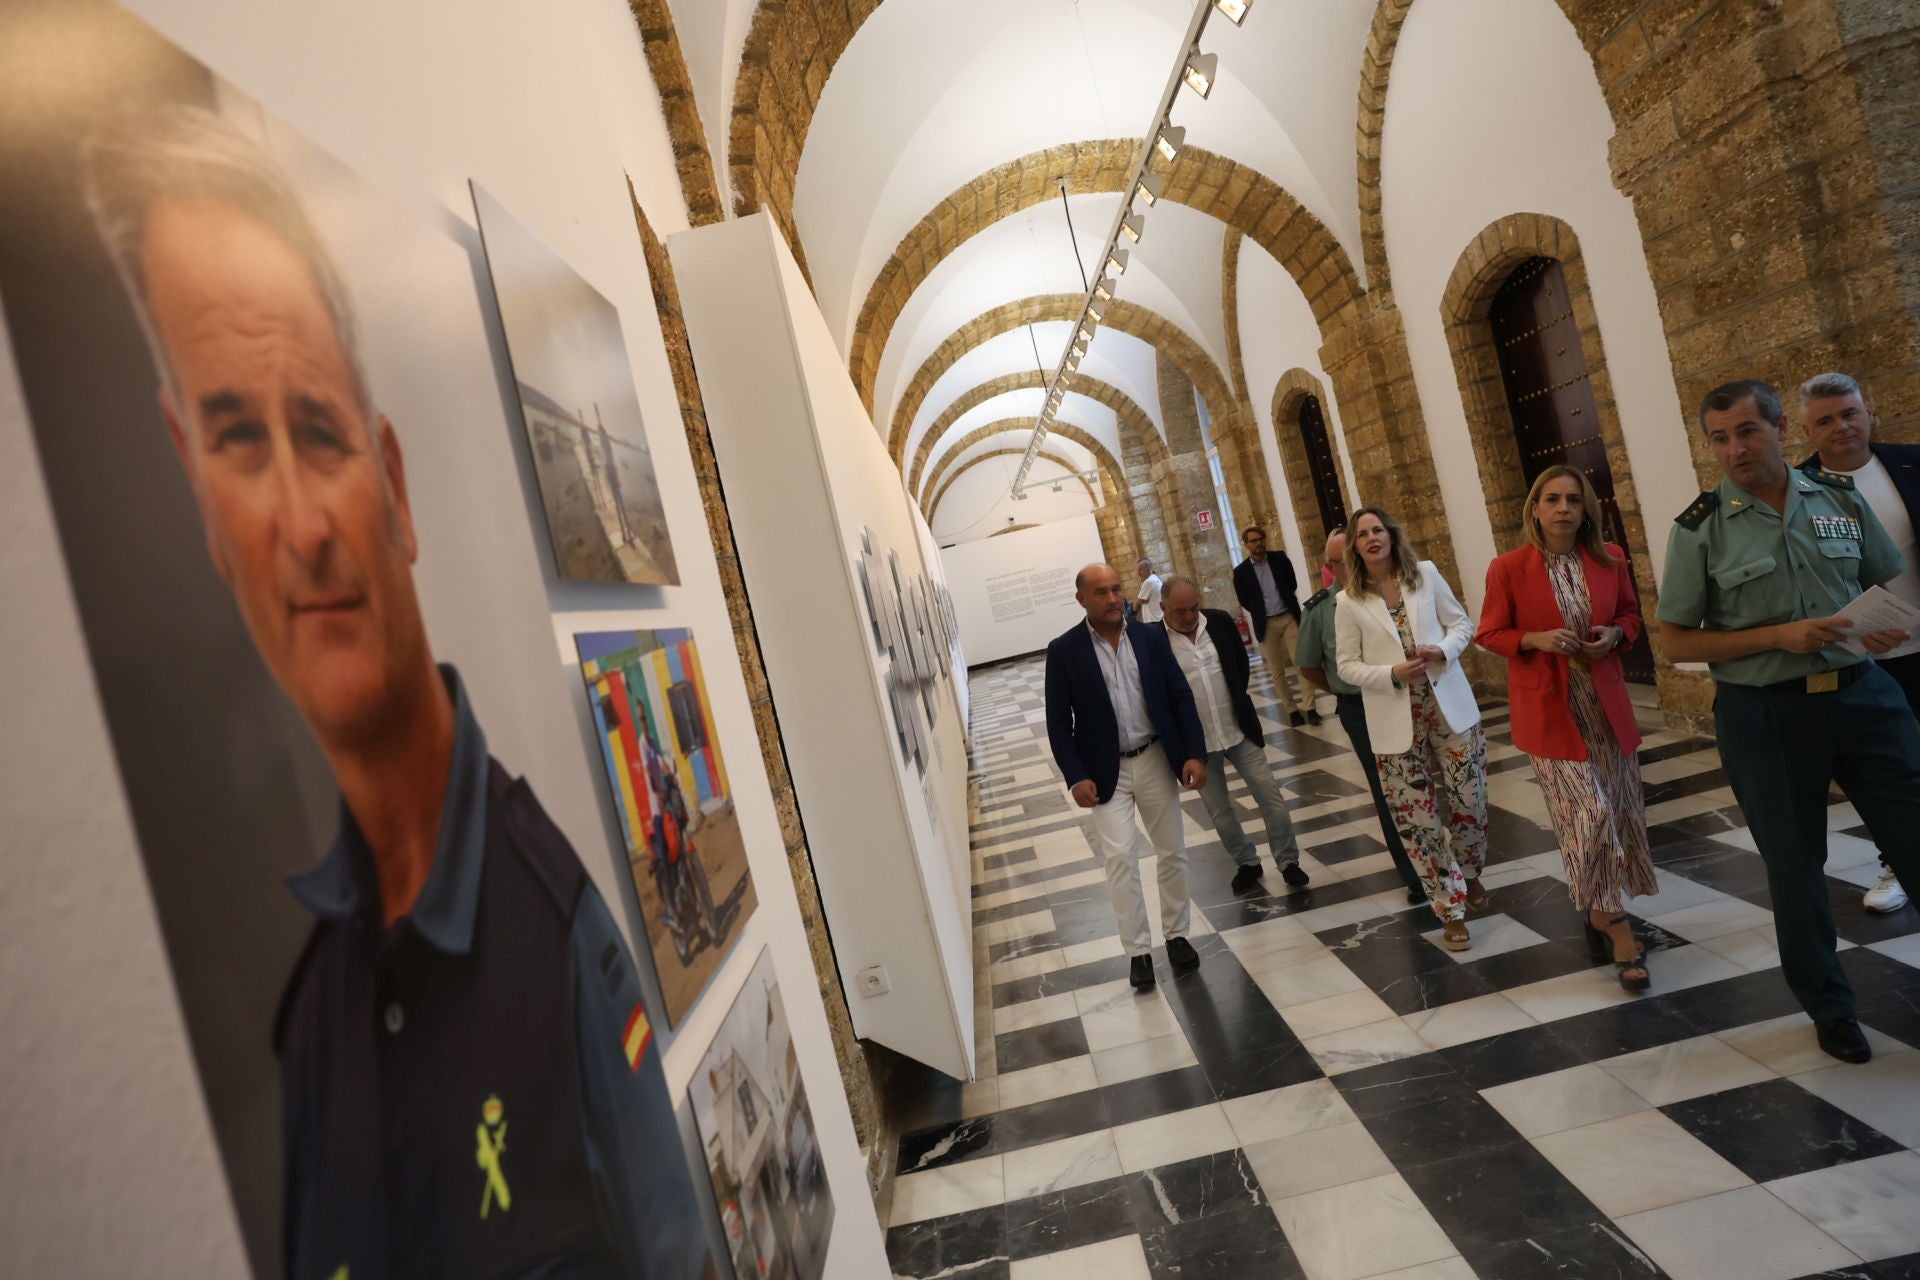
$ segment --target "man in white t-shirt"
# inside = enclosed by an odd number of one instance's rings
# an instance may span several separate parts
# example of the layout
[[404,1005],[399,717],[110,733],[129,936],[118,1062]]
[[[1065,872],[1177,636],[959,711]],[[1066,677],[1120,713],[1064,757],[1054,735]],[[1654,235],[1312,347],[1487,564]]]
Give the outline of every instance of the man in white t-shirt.
[[1137,568],[1140,580],[1140,586],[1136,596],[1138,620],[1144,623],[1160,623],[1164,616],[1162,604],[1163,580],[1154,572],[1152,562],[1143,557],[1138,563]]
[[[1800,385],[1799,396],[1803,424],[1816,453],[1801,464],[1802,469],[1817,467],[1850,476],[1857,490],[1892,538],[1907,565],[1899,576],[1883,585],[1886,590],[1906,602],[1920,607],[1920,546],[1916,546],[1916,529],[1920,527],[1920,446],[1872,442],[1877,416],[1859,384],[1851,375],[1834,372],[1817,375]],[[1899,683],[1916,715],[1920,717],[1920,633],[1875,660]],[[1864,895],[1863,904],[1870,912],[1895,912],[1906,906],[1910,896],[1883,858],[1877,884]]]

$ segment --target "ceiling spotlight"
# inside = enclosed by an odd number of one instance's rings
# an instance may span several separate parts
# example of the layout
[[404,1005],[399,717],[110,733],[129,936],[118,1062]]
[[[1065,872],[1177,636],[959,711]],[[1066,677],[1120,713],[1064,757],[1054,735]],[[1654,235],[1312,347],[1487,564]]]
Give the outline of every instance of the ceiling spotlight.
[[[1141,178],[1136,190],[1136,194],[1149,208],[1164,194],[1165,186],[1164,178],[1146,172]],[[1165,155],[1165,142],[1156,142],[1156,146]]]
[[1133,242],[1138,243],[1144,230],[1144,216],[1140,214],[1133,214],[1122,220],[1121,231]]
[[1052,492],[1057,494],[1061,492],[1061,488],[1060,483],[1056,481],[1052,486]]
[[1201,53],[1196,50],[1189,57],[1183,75],[1184,83],[1202,98],[1207,98],[1217,74],[1218,55],[1211,53]]
[[1220,13],[1237,26],[1242,24],[1247,13],[1251,6],[1252,0],[1214,0],[1214,6]]
[[1111,251],[1106,263],[1105,269],[1107,274],[1117,277],[1123,274],[1127,267],[1129,259],[1128,250],[1116,248]]
[[[1156,140],[1155,147],[1163,159],[1170,163],[1176,159],[1185,142],[1186,131],[1184,127],[1169,125],[1162,129]],[[1188,75],[1192,74],[1190,61]]]
[[[1091,302],[1086,308],[1085,314],[1089,325],[1097,325],[1103,319],[1103,309],[1102,304],[1104,300],[1097,297],[1095,301]],[[1111,298],[1111,292],[1106,296]]]

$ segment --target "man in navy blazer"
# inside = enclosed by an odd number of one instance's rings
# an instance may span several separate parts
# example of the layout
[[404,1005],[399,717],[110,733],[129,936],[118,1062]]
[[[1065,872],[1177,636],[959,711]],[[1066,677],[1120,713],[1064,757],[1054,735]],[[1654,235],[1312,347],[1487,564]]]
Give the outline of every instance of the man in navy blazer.
[[1130,981],[1137,990],[1154,985],[1151,936],[1136,858],[1138,843],[1137,811],[1156,850],[1161,921],[1169,960],[1177,973],[1200,963],[1187,935],[1190,919],[1183,826],[1176,781],[1198,791],[1205,781],[1205,738],[1192,694],[1162,627],[1127,620],[1120,576],[1109,566],[1093,563],[1075,575],[1076,597],[1087,619],[1048,644],[1045,682],[1048,735],[1055,760],[1078,805],[1091,811],[1122,941],[1130,960]]
[[[1920,530],[1920,446],[1873,442],[1872,434],[1878,423],[1871,402],[1853,376],[1838,372],[1815,375],[1800,386],[1799,395],[1803,424],[1816,453],[1801,463],[1802,470],[1819,469],[1849,475],[1857,491],[1893,539],[1907,565],[1899,576],[1884,584],[1886,591],[1920,608],[1920,548],[1916,548],[1916,530]],[[1875,660],[1899,684],[1916,716],[1920,718],[1920,633]],[[1863,905],[1870,911],[1890,914],[1907,906],[1909,895],[1883,857],[1877,883],[1864,894]]]

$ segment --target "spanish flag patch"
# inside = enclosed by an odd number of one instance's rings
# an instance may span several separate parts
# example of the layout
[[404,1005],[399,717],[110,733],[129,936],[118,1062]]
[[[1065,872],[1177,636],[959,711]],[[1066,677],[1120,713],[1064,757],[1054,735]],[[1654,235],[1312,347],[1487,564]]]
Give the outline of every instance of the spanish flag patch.
[[651,1039],[651,1025],[641,1004],[637,1002],[625,1026],[622,1038],[622,1047],[631,1070],[637,1070],[641,1059]]

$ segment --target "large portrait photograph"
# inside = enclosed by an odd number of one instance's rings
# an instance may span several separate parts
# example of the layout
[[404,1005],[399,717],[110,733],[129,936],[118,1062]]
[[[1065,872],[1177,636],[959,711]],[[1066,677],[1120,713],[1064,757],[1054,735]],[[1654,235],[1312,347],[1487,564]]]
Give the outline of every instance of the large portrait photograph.
[[[479,239],[458,218],[397,203],[195,56],[104,0],[23,0],[0,7],[10,77],[0,82],[0,298],[24,407],[113,752],[98,763],[124,791],[209,1117],[254,1275],[299,1277],[517,1274],[711,1275],[693,1154],[683,1145],[639,975],[619,924],[629,913],[574,691],[555,654],[523,441],[479,291]],[[165,1151],[127,1151],[167,1178]]]
[[762,952],[689,1089],[735,1274],[741,1280],[822,1280],[835,1208],[769,951]]
[[671,1024],[677,1026],[711,977],[756,904],[743,840],[693,636],[684,629],[582,633],[575,638],[609,789]]
[[473,183],[473,195],[502,324],[505,331],[557,570],[562,578],[645,584],[677,584],[679,578],[617,310],[487,191]]

